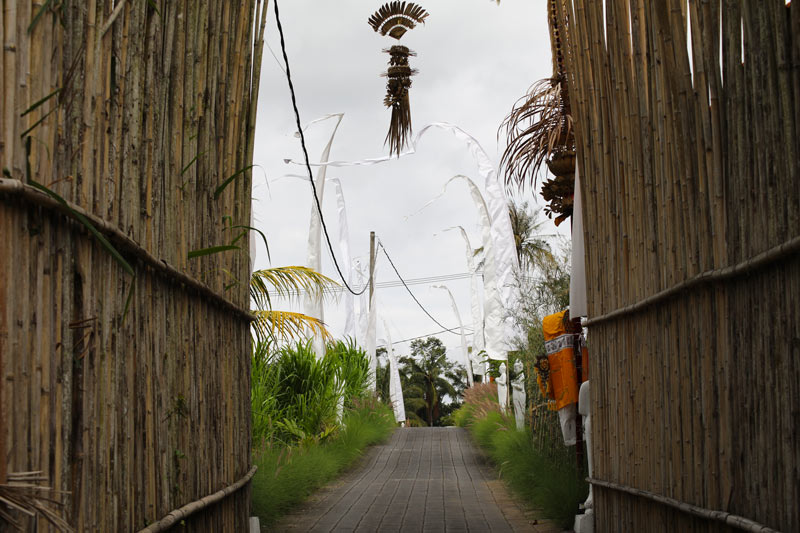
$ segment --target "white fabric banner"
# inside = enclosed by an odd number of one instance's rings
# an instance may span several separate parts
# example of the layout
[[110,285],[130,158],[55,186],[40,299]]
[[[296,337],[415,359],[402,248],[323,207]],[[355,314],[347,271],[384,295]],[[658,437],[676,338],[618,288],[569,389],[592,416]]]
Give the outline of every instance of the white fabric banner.
[[[338,167],[371,165],[385,162],[415,153],[420,139],[429,129],[436,128],[451,132],[457,138],[466,143],[478,166],[479,172],[485,181],[485,187],[488,199],[486,203],[489,214],[491,240],[497,249],[495,255],[487,252],[486,263],[493,261],[496,265],[496,278],[494,288],[485,293],[486,354],[492,359],[507,360],[508,340],[514,336],[513,322],[506,310],[516,304],[517,298],[514,286],[514,271],[518,268],[518,264],[505,191],[489,158],[476,139],[457,126],[442,121],[424,126],[415,136],[408,151],[396,156],[386,156],[355,161],[325,161],[315,166],[331,166]],[[286,163],[299,163],[287,158]]]
[[387,357],[389,365],[388,371],[389,385],[389,395],[396,421],[400,423],[404,422],[406,418],[404,404],[404,400],[399,372],[399,368],[396,356],[394,350],[390,332],[388,325],[384,319],[384,327],[386,331],[387,347]]
[[[348,284],[352,286],[352,275],[349,240],[349,232],[346,211],[345,201],[340,180],[336,177],[327,179],[334,184],[336,193],[339,228],[339,246],[341,254],[339,262],[341,266],[342,272]],[[343,301],[345,316],[344,337],[354,338],[355,334],[354,303],[353,294],[345,288]]]
[[471,387],[474,382],[471,363],[467,347],[466,337],[462,320],[454,297],[449,288],[443,285],[432,285],[432,288],[434,288],[446,290],[450,298],[452,307],[460,328],[463,359],[466,372],[467,381],[466,386],[467,388]]
[[570,317],[584,317],[588,316],[587,292],[585,270],[585,250],[582,214],[582,200],[579,170],[576,157],[574,200],[572,223],[572,246],[570,288]]
[[[321,238],[322,228],[317,203],[312,201],[307,252],[307,266],[313,270],[321,273],[322,268],[321,261]],[[324,321],[323,297],[313,298],[307,294],[304,300],[304,311],[307,315],[318,318],[320,321]],[[336,123],[329,140],[323,151],[320,159],[323,164],[327,162],[335,135],[342,120],[344,114],[335,114],[326,116],[311,122],[307,126],[328,118],[337,118]],[[327,166],[322,165],[314,179],[314,184],[319,205],[322,205]],[[314,350],[318,358],[323,357],[325,352],[324,340],[319,336],[315,335],[313,343]]]
[[466,245],[466,257],[468,269],[471,275],[470,281],[471,301],[471,310],[473,325],[473,335],[471,360],[473,373],[481,375],[485,373],[484,364],[482,361],[483,357],[480,353],[485,348],[484,335],[484,326],[483,311],[478,290],[478,278],[477,269],[475,265],[475,259],[477,250],[472,248],[467,234],[462,226],[456,226],[445,230],[459,229]]

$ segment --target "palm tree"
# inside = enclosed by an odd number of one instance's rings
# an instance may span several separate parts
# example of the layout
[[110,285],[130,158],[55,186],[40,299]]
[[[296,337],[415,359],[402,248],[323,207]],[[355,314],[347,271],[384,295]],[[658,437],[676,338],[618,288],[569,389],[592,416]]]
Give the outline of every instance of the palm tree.
[[512,200],[509,204],[509,213],[514,237],[518,260],[523,271],[527,270],[534,266],[539,266],[553,258],[549,244],[542,238],[540,232],[544,222],[539,220],[539,211],[529,212],[528,207],[528,202],[517,203]]
[[275,296],[289,298],[306,292],[315,297],[320,297],[325,291],[339,286],[334,280],[307,267],[295,266],[284,266],[253,271],[250,282],[250,295],[256,306],[254,328],[258,341],[282,341],[304,337],[308,331],[312,335],[320,335],[328,341],[331,336],[324,323],[317,318],[296,312],[276,310],[272,308],[270,292]]
[[407,417],[411,420],[418,420],[429,426],[436,425],[442,414],[442,400],[446,394],[455,400],[463,393],[464,368],[446,359],[446,350],[439,338],[429,337],[424,340],[419,339],[411,342],[412,357],[401,357],[401,373]]

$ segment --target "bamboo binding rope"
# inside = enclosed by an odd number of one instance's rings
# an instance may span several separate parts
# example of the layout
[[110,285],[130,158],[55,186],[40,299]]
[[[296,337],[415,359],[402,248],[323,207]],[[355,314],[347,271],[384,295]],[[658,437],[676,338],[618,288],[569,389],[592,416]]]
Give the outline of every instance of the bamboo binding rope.
[[229,495],[237,491],[252,479],[257,469],[255,464],[247,474],[233,484],[200,499],[189,503],[177,509],[172,511],[158,521],[142,529],[139,533],[155,533],[164,531],[178,522],[199,511],[223,499]]
[[636,312],[647,306],[656,304],[676,294],[693,288],[701,284],[718,282],[749,273],[757,269],[766,267],[794,254],[800,252],[800,235],[780,245],[774,247],[738,264],[710,271],[706,271],[678,284],[635,303],[585,321],[583,325],[587,327],[594,325]]
[[591,478],[587,478],[587,482],[593,485],[642,497],[680,510],[687,513],[706,519],[718,521],[751,533],[781,533],[773,529],[746,518],[726,512],[706,509],[647,491],[615,483]]
[[[255,320],[253,314],[220,296],[204,284],[175,269],[164,261],[156,258],[134,241],[108,222],[90,213],[81,207],[65,200],[68,207],[91,221],[94,226],[124,248],[129,253],[145,263],[151,268],[170,280],[193,289],[205,297],[211,300],[242,318],[251,321]],[[4,178],[0,178],[0,193],[20,195],[26,200],[39,206],[57,211],[73,219],[74,215],[57,201],[38,190],[17,180]]]

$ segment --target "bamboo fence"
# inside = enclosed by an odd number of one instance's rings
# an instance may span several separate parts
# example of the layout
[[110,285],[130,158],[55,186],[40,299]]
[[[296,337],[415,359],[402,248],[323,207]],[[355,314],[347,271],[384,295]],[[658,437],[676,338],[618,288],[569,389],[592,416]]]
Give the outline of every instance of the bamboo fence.
[[[84,0],[4,2],[0,15],[2,97],[0,101],[0,236],[0,497],[4,497],[6,473],[40,471],[40,483],[54,490],[42,504],[78,531],[136,531],[179,511],[189,531],[244,531],[250,508],[250,340],[248,236],[236,239],[250,219],[252,150],[265,10],[261,2]],[[25,529],[43,531],[54,526],[39,513],[32,518],[19,511],[7,513]],[[237,247],[189,259],[190,252],[217,246]]]
[[[591,358],[596,531],[726,531],[745,521],[783,531],[800,531],[800,416],[800,139],[800,6],[797,2],[726,0],[558,0],[556,9],[563,36],[583,187]],[[705,509],[739,517],[725,521],[685,510]]]

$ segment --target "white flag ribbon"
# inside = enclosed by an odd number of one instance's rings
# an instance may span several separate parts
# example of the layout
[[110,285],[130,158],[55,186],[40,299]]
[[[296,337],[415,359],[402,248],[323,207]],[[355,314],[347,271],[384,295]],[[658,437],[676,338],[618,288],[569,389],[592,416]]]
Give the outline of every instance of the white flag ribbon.
[[471,301],[471,310],[473,325],[472,355],[471,360],[473,373],[482,375],[485,373],[484,366],[480,352],[485,348],[484,335],[484,326],[483,311],[478,290],[478,278],[477,269],[475,265],[475,257],[478,250],[472,248],[467,234],[462,226],[457,226],[445,229],[444,231],[459,229],[466,245],[466,258],[468,269],[471,275],[470,281]]
[[432,288],[442,289],[446,291],[449,295],[454,313],[455,314],[460,328],[462,349],[464,364],[467,375],[467,388],[471,387],[474,382],[471,363],[467,347],[466,337],[462,320],[454,297],[449,288],[443,285],[432,285]]
[[389,384],[389,396],[395,416],[396,422],[400,423],[405,421],[406,418],[404,404],[404,400],[397,359],[394,350],[390,332],[388,325],[384,319],[384,326],[386,334],[387,344],[387,357],[389,364],[388,374]]
[[[321,261],[321,237],[322,229],[318,206],[322,205],[327,166],[322,165],[314,179],[314,184],[316,191],[317,201],[312,202],[307,252],[307,266],[317,272],[321,272],[322,268]],[[324,321],[324,313],[322,295],[316,298],[307,293],[304,302],[304,310],[306,314]],[[323,151],[320,159],[323,164],[328,160],[334,137],[343,118],[343,114],[335,114],[323,117],[308,124],[305,129],[312,124],[328,118],[337,118],[336,123],[329,140]],[[317,357],[323,357],[325,352],[324,342],[321,336],[315,335],[313,345]]]
[[[335,187],[339,225],[339,243],[342,272],[348,284],[352,287],[352,276],[350,252],[349,239],[349,232],[346,211],[345,201],[340,180],[337,178],[329,178],[329,181],[333,183]],[[352,338],[355,334],[354,305],[353,293],[345,289],[343,302],[345,314],[344,336]]]
[[582,214],[582,199],[580,187],[580,178],[578,166],[576,162],[574,198],[572,225],[572,250],[570,284],[570,317],[575,318],[588,316],[587,293],[585,270],[585,250]]

